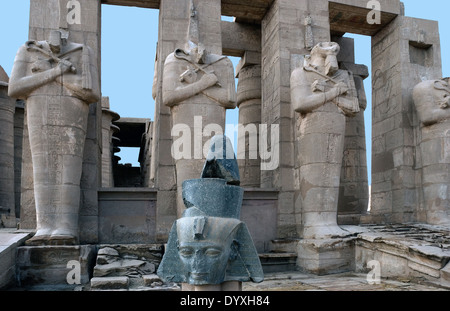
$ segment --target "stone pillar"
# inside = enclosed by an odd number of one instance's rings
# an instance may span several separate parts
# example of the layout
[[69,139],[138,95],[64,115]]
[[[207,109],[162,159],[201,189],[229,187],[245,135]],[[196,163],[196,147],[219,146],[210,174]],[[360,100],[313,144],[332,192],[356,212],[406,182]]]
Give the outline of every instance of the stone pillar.
[[14,124],[15,102],[16,101],[8,96],[8,88],[9,78],[0,65],[0,149],[0,227],[15,228],[16,224],[14,180]]
[[237,76],[239,80],[237,91],[237,105],[239,109],[239,125],[243,126],[240,130],[238,135],[238,150],[237,155],[240,172],[242,187],[252,187],[259,188],[261,185],[261,160],[258,153],[259,137],[259,126],[261,123],[261,64],[245,64],[242,58],[237,70]]
[[170,108],[163,104],[162,95],[162,83],[165,58],[179,46],[184,46],[186,38],[186,31],[189,25],[190,3],[186,0],[161,0],[159,14],[159,30],[157,50],[157,58],[155,66],[155,76],[153,92],[155,99],[155,117],[153,125],[153,132],[152,155],[151,176],[154,180],[155,189],[158,189],[156,219],[157,227],[156,229],[157,241],[162,242],[167,242],[170,230],[173,223],[177,218],[176,199],[177,189],[175,165],[174,160],[171,156],[172,139],[171,135],[172,123]]
[[412,89],[421,81],[431,79],[438,79],[442,76],[439,31],[437,22],[412,18],[403,16],[399,16],[372,38],[373,81],[373,114],[372,179],[371,210],[370,217],[365,217],[364,222],[387,223],[399,223],[419,221],[424,221],[424,212],[418,209],[418,197],[415,166],[418,154],[416,150],[415,129],[418,125],[412,97]]
[[341,51],[338,57],[341,69],[351,71],[353,75],[360,105],[360,111],[355,117],[346,117],[346,132],[344,146],[344,155],[341,173],[340,184],[338,208],[338,224],[343,225],[359,225],[361,216],[367,214],[369,194],[367,163],[365,125],[364,112],[367,106],[367,102],[364,85],[364,81],[369,75],[367,65],[355,65],[354,39],[343,37],[335,38],[331,40],[337,42],[341,47]]
[[[172,134],[177,136],[176,141],[183,140],[181,151],[178,144],[169,152],[164,157],[175,156],[173,152],[181,154],[175,161],[176,168],[177,196],[177,216],[180,217],[185,209],[182,197],[182,183],[187,180],[199,177],[198,173],[204,165],[204,160],[203,146],[207,146],[213,134],[223,134],[225,129],[226,109],[235,109],[235,91],[234,69],[230,60],[222,56],[221,21],[221,0],[207,1],[192,0],[190,8],[190,22],[185,34],[184,44],[176,46],[177,50],[172,52],[165,60],[163,87],[163,104],[170,107],[172,122],[172,129],[178,129]],[[190,70],[191,77],[181,77]],[[198,46],[198,52],[193,48],[192,44]],[[201,56],[201,60],[196,58]]]
[[[298,237],[301,230],[301,203],[296,166],[298,162],[299,151],[294,148],[296,128],[296,121],[298,117],[291,107],[290,88],[290,76],[293,70],[302,65],[303,56],[309,54],[309,42],[317,43],[330,41],[329,10],[328,0],[275,0],[262,21],[262,98],[261,123],[269,125],[280,125],[279,165],[277,169],[261,172],[261,188],[275,188],[280,190],[278,201],[278,238],[285,238]],[[311,21],[311,28],[304,25],[309,16]],[[306,35],[307,32],[312,34],[312,38]]]
[[103,97],[102,100],[102,187],[114,187],[113,162],[114,151],[113,148],[113,136],[115,132],[120,129],[111,122],[119,120],[120,116],[115,112],[110,109],[109,97]]
[[20,219],[21,199],[21,186],[22,164],[23,145],[24,125],[24,117],[25,101],[16,101],[16,105],[14,121],[14,155],[15,187],[15,208],[16,218]]

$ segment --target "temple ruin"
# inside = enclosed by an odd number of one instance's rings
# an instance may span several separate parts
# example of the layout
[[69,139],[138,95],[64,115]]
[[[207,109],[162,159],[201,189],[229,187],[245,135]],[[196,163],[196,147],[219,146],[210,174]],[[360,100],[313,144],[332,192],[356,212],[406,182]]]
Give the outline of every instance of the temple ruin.
[[[239,108],[240,140],[245,143],[237,151],[241,186],[245,189],[240,219],[247,224],[265,273],[298,270],[320,275],[350,271],[370,272],[369,262],[376,261],[381,264],[382,277],[405,275],[422,277],[450,289],[450,88],[448,79],[442,76],[440,36],[437,22],[405,16],[403,3],[398,0],[207,0],[30,0],[29,35],[15,60],[15,68],[10,76],[0,67],[0,226],[9,229],[10,234],[0,246],[0,288],[40,285],[74,286],[83,284],[104,289],[129,288],[131,284],[129,271],[141,278],[143,287],[152,284],[173,224],[183,213],[182,182],[198,178],[205,159],[203,148],[218,130],[214,125],[225,126],[225,110]],[[114,110],[114,99],[101,92],[101,5],[131,6],[159,10],[158,44],[153,85],[147,88],[155,100],[155,120],[118,115]],[[355,64],[355,40],[343,36],[347,33],[370,36],[372,41],[372,72],[363,64]],[[191,159],[174,157],[175,129],[191,131]],[[372,75],[372,141],[366,141],[364,118],[367,99],[363,81]],[[120,164],[117,154],[121,147],[140,148],[138,167]],[[308,94],[322,97],[321,108],[303,109]],[[78,282],[69,282],[67,276],[78,263],[81,272]],[[367,145],[372,145],[372,168],[367,168]],[[47,105],[46,111],[30,107],[40,100]],[[240,57],[239,65],[234,69],[227,57]],[[118,259],[126,261],[129,270],[120,270],[117,266]],[[34,86],[25,78],[43,74]],[[321,66],[314,62],[317,54],[322,55]],[[233,22],[222,20],[222,16],[235,17]],[[59,225],[65,228],[56,232],[50,227]],[[55,36],[63,43],[56,50]],[[369,171],[373,177],[370,191],[368,181]],[[68,129],[62,136],[62,125],[65,121]],[[339,231],[329,229],[330,219]],[[179,289],[175,284],[168,284],[166,289]],[[345,106],[344,95],[353,106]],[[50,178],[58,187],[49,186]],[[320,222],[322,229],[312,228]],[[39,223],[45,217],[47,225]]]

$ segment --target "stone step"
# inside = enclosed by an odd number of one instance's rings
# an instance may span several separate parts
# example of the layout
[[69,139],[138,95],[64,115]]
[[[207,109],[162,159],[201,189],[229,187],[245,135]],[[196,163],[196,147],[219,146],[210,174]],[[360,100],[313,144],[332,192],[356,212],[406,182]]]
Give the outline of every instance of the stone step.
[[264,273],[284,272],[291,271],[295,271],[296,269],[297,253],[260,253],[259,256],[263,269]]

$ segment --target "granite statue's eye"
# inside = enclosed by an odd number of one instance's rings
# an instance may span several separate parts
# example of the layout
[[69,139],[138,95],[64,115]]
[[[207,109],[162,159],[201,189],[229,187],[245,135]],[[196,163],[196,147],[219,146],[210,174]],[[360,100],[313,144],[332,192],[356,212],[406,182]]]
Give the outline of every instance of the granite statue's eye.
[[220,255],[221,255],[222,251],[216,248],[208,248],[205,253],[207,256],[212,257],[216,257]]
[[191,257],[194,253],[193,249],[185,247],[179,249],[179,254],[183,257]]

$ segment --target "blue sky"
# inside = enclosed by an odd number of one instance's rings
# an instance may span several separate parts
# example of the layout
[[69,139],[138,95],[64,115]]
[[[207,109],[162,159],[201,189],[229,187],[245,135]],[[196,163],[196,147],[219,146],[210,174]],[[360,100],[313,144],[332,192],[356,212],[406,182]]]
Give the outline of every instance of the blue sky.
[[[155,54],[158,31],[158,10],[103,5],[102,10],[102,90],[103,96],[110,96],[111,109],[125,117],[147,118],[154,119],[154,102],[151,96],[151,89],[153,77]],[[0,37],[1,41],[0,56],[0,65],[10,74],[17,49],[28,39],[29,5],[29,0],[1,0],[0,5]],[[446,57],[447,51],[450,51],[450,0],[404,0],[406,11],[404,15],[408,16],[439,21],[440,27],[441,43],[444,77],[450,76],[450,56]],[[364,64],[370,67],[371,63],[370,48],[370,37],[354,36],[356,40],[356,63]],[[365,81],[368,94],[369,106],[365,113],[367,127],[368,151],[370,156],[371,118],[371,105],[370,100],[371,78]],[[124,150],[120,155],[124,162],[136,164],[138,150]],[[227,112],[227,123],[237,123],[238,110]],[[371,164],[369,155],[368,163],[369,169]],[[238,59],[232,59],[235,64]]]

